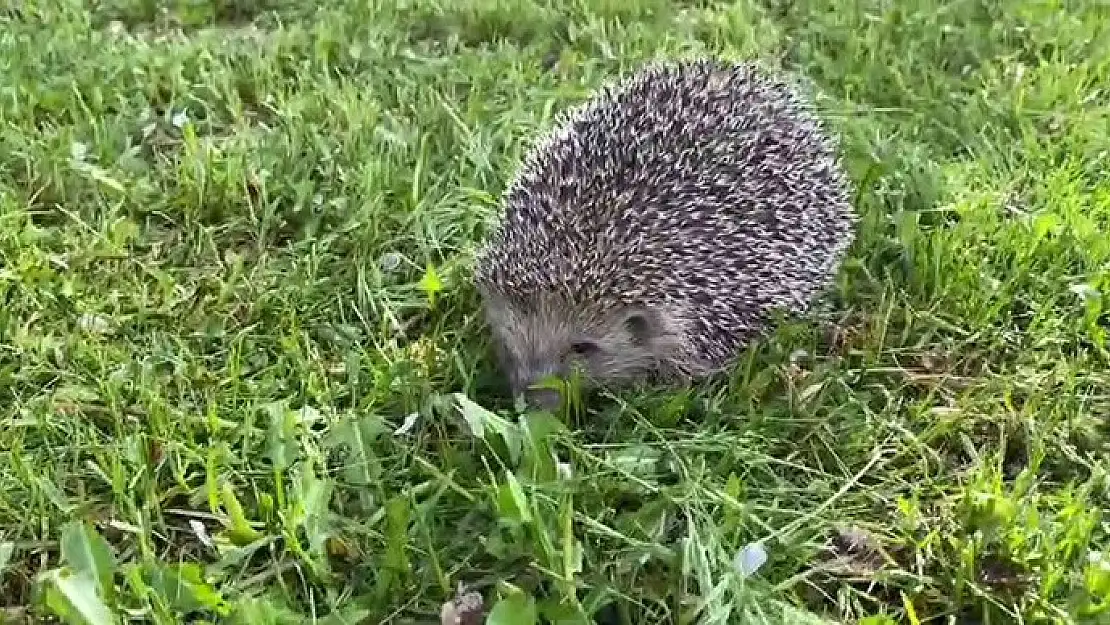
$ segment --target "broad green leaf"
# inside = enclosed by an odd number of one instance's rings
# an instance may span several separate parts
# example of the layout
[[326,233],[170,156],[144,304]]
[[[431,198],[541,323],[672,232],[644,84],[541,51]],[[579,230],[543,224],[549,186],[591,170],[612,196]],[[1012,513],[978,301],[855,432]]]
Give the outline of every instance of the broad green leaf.
[[306,463],[298,484],[299,492],[299,502],[303,510],[302,526],[309,541],[309,549],[312,554],[321,560],[322,565],[327,563],[326,542],[330,535],[329,509],[334,483],[329,479],[322,479],[316,474],[314,463]]
[[147,583],[166,603],[171,609],[184,613],[200,610],[210,610],[222,615],[228,614],[229,606],[216,589],[203,579],[203,571],[200,566],[194,563],[187,563],[168,565],[160,563],[146,564]]
[[371,447],[374,443],[386,430],[383,419],[376,415],[370,415],[357,419],[346,419],[330,432],[326,442],[327,446],[344,448],[350,453],[343,466],[344,477],[350,483],[357,486],[366,486],[377,483],[380,479],[381,467]]
[[543,616],[546,622],[552,625],[593,625],[593,621],[582,613],[578,607],[559,602],[553,599],[549,599],[545,601],[537,602],[537,613]]
[[630,446],[617,449],[608,454],[608,459],[616,469],[645,480],[657,479],[663,456],[659,450],[646,445],[630,445]]
[[566,424],[553,415],[541,412],[537,412],[524,415],[521,417],[522,425],[529,433],[534,440],[541,441],[547,440],[553,435],[563,433],[567,431]]
[[368,620],[374,612],[366,608],[354,606],[339,609],[314,622],[318,625],[357,625],[368,622]]
[[560,517],[563,578],[567,580],[574,580],[582,572],[584,553],[583,547],[574,534],[574,514],[573,499],[567,495],[560,504]]
[[434,307],[436,294],[443,290],[443,284],[434,266],[429,263],[426,268],[425,273],[419,283],[419,287],[426,295],[430,305]]
[[1110,561],[1106,560],[1101,557],[1093,557],[1086,567],[1085,576],[1085,584],[1089,593],[1103,601],[1110,601]]
[[384,562],[376,581],[374,591],[377,601],[384,601],[395,592],[397,588],[405,583],[412,567],[408,555],[408,547],[410,519],[412,511],[409,500],[403,494],[392,497],[385,505],[385,547]]
[[530,478],[535,481],[550,481],[558,478],[557,458],[549,441],[552,435],[565,431],[565,424],[552,415],[545,413],[535,413],[522,416],[521,420],[524,442],[526,442],[523,469]]
[[1042,240],[1051,232],[1055,231],[1061,224],[1060,219],[1055,215],[1051,213],[1042,213],[1033,220],[1033,239],[1030,243],[1034,244]]
[[516,466],[520,459],[523,445],[522,435],[518,427],[508,421],[471,400],[461,393],[454,393],[453,395],[458,404],[463,417],[475,437],[485,440],[487,432],[493,432],[497,434],[505,445],[510,457],[511,465]]
[[126,190],[122,183],[109,175],[107,171],[97,166],[86,163],[81,163],[76,169],[91,179],[120,193],[124,193]]
[[88,573],[76,573],[66,567],[50,571],[41,577],[40,581],[44,586],[44,603],[51,612],[65,622],[74,625],[114,625],[119,622],[99,593],[97,581]]
[[532,519],[529,502],[519,482],[511,472],[506,472],[506,483],[499,486],[497,490],[497,507],[502,517],[521,523],[531,523]]
[[0,575],[2,575],[10,561],[14,551],[14,543],[10,542],[2,542],[0,545]]
[[229,537],[236,546],[243,546],[261,537],[261,533],[253,528],[248,521],[238,500],[230,484],[224,483],[221,492],[223,505],[230,519],[231,525],[227,532]]
[[116,560],[108,543],[91,527],[83,521],[73,521],[64,526],[61,533],[60,546],[62,561],[78,574],[86,575],[97,584],[98,594],[107,597],[111,596],[114,586],[113,578],[116,570]]
[[279,473],[283,472],[296,459],[299,447],[295,438],[296,413],[288,408],[284,402],[274,402],[266,406],[266,411],[270,418],[268,433],[268,444],[267,457],[273,464],[274,472]]
[[534,625],[537,621],[537,610],[534,598],[522,593],[514,593],[499,600],[493,607],[487,617],[486,625]]
[[234,611],[228,621],[234,625],[298,625],[305,622],[305,618],[291,609],[281,599],[266,597],[250,597],[237,601]]
[[407,548],[411,511],[408,499],[403,496],[396,496],[389,501],[386,506],[386,537],[387,543],[386,564],[391,568],[398,571],[408,571],[410,565],[407,554]]

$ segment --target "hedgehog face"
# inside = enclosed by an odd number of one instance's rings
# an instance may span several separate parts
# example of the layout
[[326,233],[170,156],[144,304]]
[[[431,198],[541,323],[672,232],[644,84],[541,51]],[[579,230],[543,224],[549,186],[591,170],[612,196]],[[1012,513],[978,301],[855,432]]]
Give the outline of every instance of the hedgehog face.
[[576,373],[585,390],[601,385],[617,386],[640,379],[650,374],[657,364],[659,339],[663,336],[658,316],[642,307],[619,308],[598,318],[573,312],[569,306],[548,304],[526,312],[495,298],[487,300],[487,312],[502,371],[506,374],[514,396],[523,394],[529,403],[542,408],[555,409],[563,399],[557,391],[546,388],[534,388],[550,377],[566,379]]

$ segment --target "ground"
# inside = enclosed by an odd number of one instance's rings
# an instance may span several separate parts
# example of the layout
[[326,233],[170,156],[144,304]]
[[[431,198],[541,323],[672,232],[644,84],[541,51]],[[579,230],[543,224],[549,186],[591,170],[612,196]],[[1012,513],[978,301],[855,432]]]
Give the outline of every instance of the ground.
[[[740,1],[576,0],[557,10],[537,1],[447,0],[198,1],[62,0],[0,8],[0,606],[9,621],[298,623],[435,623],[460,584],[481,594],[492,623],[528,623],[532,613],[557,623],[800,623],[809,615],[845,623],[1106,623],[1110,617],[1108,548],[1110,372],[1106,342],[1110,278],[1110,8],[1095,0],[858,0]],[[581,413],[518,414],[492,365],[469,271],[474,249],[497,214],[498,195],[533,138],[601,82],[652,57],[703,54],[756,59],[808,81],[815,102],[840,142],[861,218],[859,237],[824,306],[810,318],[790,320],[744,355],[732,373],[684,391],[647,390],[594,398]]]

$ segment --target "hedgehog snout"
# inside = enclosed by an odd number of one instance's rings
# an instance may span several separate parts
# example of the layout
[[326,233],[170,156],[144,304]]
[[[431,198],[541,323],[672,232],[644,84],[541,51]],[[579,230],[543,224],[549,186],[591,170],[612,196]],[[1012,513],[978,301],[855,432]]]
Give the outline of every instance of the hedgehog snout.
[[553,378],[559,378],[563,374],[559,367],[547,364],[518,367],[514,372],[512,386],[514,397],[523,395],[526,399],[546,397],[547,388],[538,386]]
[[528,406],[543,410],[555,410],[559,408],[563,399],[559,390],[545,386],[539,386],[548,380],[549,376],[556,376],[554,371],[542,374],[534,375],[526,375],[519,379],[513,385],[513,397],[522,397]]
[[510,372],[510,385],[514,397],[523,397],[527,404],[542,409],[557,409],[563,399],[559,390],[544,385],[554,380],[563,380],[566,374],[566,368],[561,361],[542,357],[533,353],[531,358],[515,361],[512,365]]
[[558,390],[546,388],[529,388],[524,393],[525,402],[538,409],[553,411],[559,408],[562,402],[562,396]]

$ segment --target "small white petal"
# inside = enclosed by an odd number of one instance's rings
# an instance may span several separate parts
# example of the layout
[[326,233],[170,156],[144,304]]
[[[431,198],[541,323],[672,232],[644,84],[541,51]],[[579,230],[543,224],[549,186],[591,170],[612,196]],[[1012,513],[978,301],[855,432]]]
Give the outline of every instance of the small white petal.
[[394,435],[403,435],[409,433],[414,427],[419,416],[419,414],[415,412],[408,415],[402,425],[394,431]]
[[77,323],[80,328],[87,332],[97,334],[104,334],[110,331],[111,325],[108,319],[101,315],[85,313],[80,316]]
[[194,519],[189,521],[190,526],[200,541],[207,547],[213,547],[215,543],[214,542],[208,533],[204,524],[197,520]]
[[566,480],[570,480],[573,476],[573,471],[572,467],[570,463],[559,462],[556,466],[558,475],[561,479]]
[[741,549],[734,560],[734,566],[739,574],[743,577],[747,577],[753,574],[764,565],[768,558],[767,552],[759,541],[754,543],[750,543]]
[[381,257],[380,262],[381,269],[386,272],[391,272],[397,269],[401,265],[402,257],[398,252],[388,252]]
[[1090,285],[1088,284],[1076,284],[1069,287],[1069,290],[1084,300],[1096,298],[1100,295],[1099,291]]

